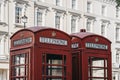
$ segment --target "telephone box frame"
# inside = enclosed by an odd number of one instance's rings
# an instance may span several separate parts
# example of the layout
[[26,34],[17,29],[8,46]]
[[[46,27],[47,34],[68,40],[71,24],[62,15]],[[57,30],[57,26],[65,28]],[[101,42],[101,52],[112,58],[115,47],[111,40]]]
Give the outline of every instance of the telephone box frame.
[[[33,80],[44,79],[42,80],[53,79],[70,80],[72,80],[72,65],[71,45],[71,38],[69,35],[62,31],[56,29],[45,27],[30,27],[32,28],[23,29],[19,31],[18,31],[11,37],[11,41],[10,58],[10,80],[18,79],[18,80],[22,79],[29,80]],[[55,70],[59,72],[59,74],[55,74]],[[57,59],[58,58],[60,59]]]
[[[72,66],[73,72],[73,77],[72,75],[73,80],[75,79],[78,80],[88,80],[97,79],[108,80],[112,80],[112,76],[111,55],[111,42],[109,40],[102,36],[95,34],[84,31],[86,30],[81,30],[81,32],[77,33],[75,33],[71,34],[72,40],[72,60],[74,65]],[[91,72],[95,70],[100,69],[104,71],[102,77],[100,74],[96,75],[97,74]],[[99,65],[100,64],[96,65],[95,66],[95,62],[100,62],[100,61],[104,63],[103,66]]]

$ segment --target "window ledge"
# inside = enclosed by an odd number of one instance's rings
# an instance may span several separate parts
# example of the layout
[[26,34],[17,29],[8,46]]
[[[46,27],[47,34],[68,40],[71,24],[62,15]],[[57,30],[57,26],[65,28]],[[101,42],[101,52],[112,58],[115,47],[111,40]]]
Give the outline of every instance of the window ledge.
[[8,55],[0,55],[0,61],[8,61],[9,59]]
[[15,23],[14,25],[16,26],[14,27],[23,28],[25,27],[20,23]]
[[0,25],[6,26],[8,24],[5,22],[1,22],[0,20]]
[[120,43],[120,41],[116,41],[116,43]]
[[24,4],[28,4],[28,1],[26,0],[14,0],[14,2],[16,2]]

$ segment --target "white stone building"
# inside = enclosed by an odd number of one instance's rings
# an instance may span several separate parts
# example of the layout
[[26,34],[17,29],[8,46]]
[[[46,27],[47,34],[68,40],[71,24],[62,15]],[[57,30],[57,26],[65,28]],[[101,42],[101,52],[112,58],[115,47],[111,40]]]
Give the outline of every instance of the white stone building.
[[62,30],[68,33],[71,33],[78,32],[83,28],[87,30],[89,32],[91,32],[104,36],[109,39],[112,43],[112,48],[111,46],[112,52],[112,66],[113,80],[120,80],[120,10],[115,7],[116,5],[114,1],[115,0],[0,0],[0,80],[9,80],[9,62],[10,38],[12,34],[19,30],[24,28],[24,25],[20,18],[24,15],[28,16],[28,20],[25,26],[28,27],[41,25],[44,26],[48,26]]

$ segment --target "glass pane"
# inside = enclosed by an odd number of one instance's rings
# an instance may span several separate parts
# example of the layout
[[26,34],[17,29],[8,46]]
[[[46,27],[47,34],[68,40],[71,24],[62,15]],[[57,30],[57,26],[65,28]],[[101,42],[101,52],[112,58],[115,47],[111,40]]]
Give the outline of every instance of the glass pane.
[[15,58],[15,65],[17,65],[21,62],[20,61],[19,55],[16,55]]
[[13,61],[14,64],[17,65],[21,64],[25,64],[25,54],[17,54],[19,55],[15,55],[15,57]]
[[25,54],[21,54],[20,57],[20,64],[25,64]]
[[20,66],[20,76],[24,76],[25,74],[25,67],[24,66]]
[[23,66],[18,66],[14,68],[14,73],[13,71],[14,76],[24,76],[25,74],[25,67]]
[[62,55],[50,54],[48,54],[47,57],[47,63],[50,64],[62,64]]
[[60,78],[48,78],[45,80],[63,80]]
[[62,66],[48,66],[47,70],[48,72],[47,73],[48,75],[57,76],[62,76]]
[[100,68],[92,68],[92,77],[104,77],[104,69]]
[[15,67],[14,70],[13,74],[14,72],[14,76],[19,76],[20,72],[19,74],[19,67]]
[[105,80],[103,79],[98,79],[92,78],[94,79],[89,79],[92,80]]
[[98,58],[92,58],[92,66],[103,67],[104,67],[104,59]]
[[[89,57],[88,60],[88,68],[89,66],[88,71],[88,76],[91,77],[99,77],[99,79],[97,78],[93,78],[89,80],[105,80],[102,78],[107,78],[107,60],[104,58],[93,57]],[[101,77],[101,78],[100,79],[100,77]]]

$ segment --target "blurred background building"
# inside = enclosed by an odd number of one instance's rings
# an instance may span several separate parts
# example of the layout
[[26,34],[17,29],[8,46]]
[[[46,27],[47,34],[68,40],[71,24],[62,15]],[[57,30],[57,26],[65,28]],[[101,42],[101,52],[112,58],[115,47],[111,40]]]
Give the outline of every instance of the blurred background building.
[[9,62],[10,42],[10,37],[17,31],[24,28],[34,26],[48,26],[59,29],[70,34],[70,33],[79,32],[81,28],[82,29],[86,29],[87,32],[90,32],[98,34],[103,36],[109,39],[112,43],[111,47],[112,53],[112,68],[113,80],[120,80],[120,11],[119,7],[117,10],[114,0],[0,0],[0,80],[9,80]]

